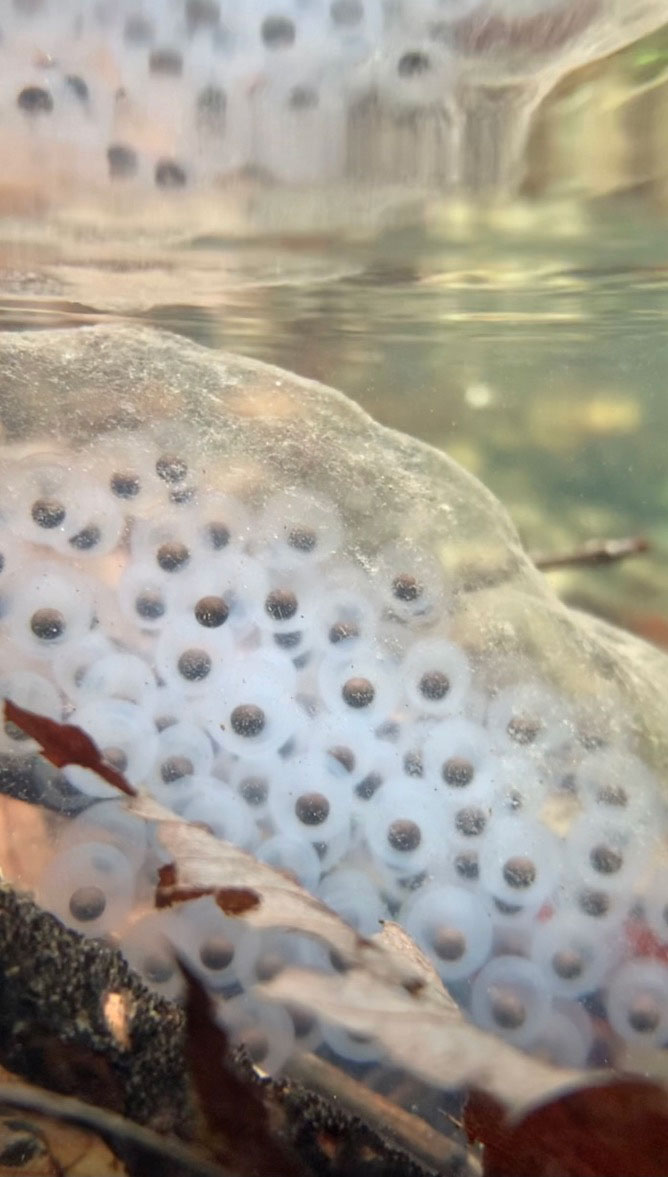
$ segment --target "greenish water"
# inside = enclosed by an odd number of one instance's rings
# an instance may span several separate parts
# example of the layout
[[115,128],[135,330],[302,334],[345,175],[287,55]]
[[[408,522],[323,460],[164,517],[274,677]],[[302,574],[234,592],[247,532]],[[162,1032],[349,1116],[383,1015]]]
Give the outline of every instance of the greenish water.
[[[180,332],[210,347],[241,352],[331,384],[351,396],[381,422],[424,439],[446,451],[481,478],[509,508],[530,551],[562,554],[587,540],[643,534],[651,543],[651,552],[613,567],[572,569],[552,575],[556,588],[569,600],[600,613],[668,646],[668,399],[666,393],[668,366],[668,245],[664,226],[634,207],[613,213],[588,211],[583,221],[559,210],[510,226],[460,225],[451,218],[433,228],[390,231],[359,244],[340,240],[240,242],[212,239],[187,242],[166,264],[182,274],[183,301],[176,305],[154,276],[155,306],[138,314],[143,321]],[[0,306],[0,323],[10,328],[101,319],[93,275],[87,282],[85,301],[26,296],[19,287]],[[199,280],[203,272],[218,277],[203,297]]]

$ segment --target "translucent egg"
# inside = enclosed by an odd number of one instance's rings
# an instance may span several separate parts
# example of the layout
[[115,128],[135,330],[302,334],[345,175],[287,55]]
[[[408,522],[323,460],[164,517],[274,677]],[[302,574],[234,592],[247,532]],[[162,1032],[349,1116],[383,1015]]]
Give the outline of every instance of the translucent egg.
[[37,899],[41,906],[59,917],[65,924],[88,936],[97,936],[114,931],[128,915],[132,904],[134,892],[134,869],[128,857],[113,844],[92,841],[81,843],[60,852],[50,861],[40,877],[37,889]]

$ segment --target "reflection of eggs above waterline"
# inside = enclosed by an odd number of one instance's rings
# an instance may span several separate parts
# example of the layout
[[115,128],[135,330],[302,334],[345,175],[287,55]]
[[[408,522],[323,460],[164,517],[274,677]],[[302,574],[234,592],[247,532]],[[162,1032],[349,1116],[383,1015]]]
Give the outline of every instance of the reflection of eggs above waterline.
[[[604,1015],[615,1037],[659,1047],[668,1041],[666,877],[661,868],[661,813],[656,778],[634,752],[578,722],[575,706],[542,679],[540,668],[501,688],[486,681],[484,664],[457,638],[449,581],[435,552],[403,535],[359,561],[338,505],[296,483],[273,491],[260,504],[225,486],[224,464],[215,475],[188,442],[166,449],[151,432],[107,435],[79,451],[4,452],[1,530],[0,691],[23,707],[85,728],[111,763],[171,809],[293,875],[366,936],[394,917],[406,927],[476,1022],[521,1046],[569,1064],[585,1064]],[[86,769],[65,767],[65,786],[95,800],[69,823],[38,885],[38,901],[85,935],[117,934],[130,963],[156,991],[178,998],[181,984],[168,947],[174,943],[216,994],[227,997],[223,1016],[240,1032],[259,1020],[264,1029],[263,1066],[277,1070],[296,1043],[362,1063],[379,1057],[377,1045],[258,1002],[252,988],[291,962],[331,970],[336,963],[306,936],[251,931],[204,899],[175,912],[144,914],[159,860],[148,831],[122,811],[110,788]],[[2,733],[2,755],[24,773],[35,748],[9,723]],[[557,823],[549,815],[565,803],[569,817]]]
[[[369,175],[369,149],[378,168],[389,151],[397,179],[411,180],[427,171],[430,178],[456,179],[457,131],[452,124],[453,97],[459,77],[492,85],[546,71],[552,85],[561,72],[614,48],[662,23],[666,13],[657,0],[637,15],[630,0],[621,16],[586,0],[450,0],[398,0],[209,0],[118,0],[98,5],[82,0],[9,0],[2,18],[0,50],[0,108],[5,176],[43,186],[45,198],[54,199],[66,190],[83,197],[104,189],[177,191],[196,189],[233,176],[300,184]],[[411,116],[421,112],[430,127],[423,142]]]

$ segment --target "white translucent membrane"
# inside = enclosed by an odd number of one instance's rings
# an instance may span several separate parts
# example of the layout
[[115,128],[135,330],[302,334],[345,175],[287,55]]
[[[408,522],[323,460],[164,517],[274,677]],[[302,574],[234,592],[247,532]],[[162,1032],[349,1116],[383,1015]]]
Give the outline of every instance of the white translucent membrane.
[[629,827],[636,828],[653,823],[656,817],[656,798],[660,791],[658,779],[641,760],[624,749],[618,751],[608,750],[595,752],[583,758],[574,771],[573,777],[578,796],[583,806],[599,815],[628,823]]
[[551,896],[559,882],[561,866],[561,848],[558,838],[538,822],[520,818],[506,817],[493,819],[490,823],[487,837],[481,846],[479,861],[481,885],[494,896],[506,903],[536,909]]
[[437,787],[445,804],[459,805],[489,803],[496,784],[490,773],[496,766],[496,760],[491,754],[487,732],[479,725],[463,718],[450,718],[432,726],[424,741],[422,756],[423,775],[425,782]]
[[229,1034],[233,1046],[244,1045],[254,1064],[269,1075],[276,1075],[294,1051],[295,1043],[295,1033],[293,1020],[287,1010],[281,1006],[267,1004],[250,995],[244,994],[219,1003],[217,1007],[217,1016]]
[[527,1044],[527,1049],[532,1053],[540,1056],[554,1065],[572,1068],[585,1068],[594,1042],[594,1032],[591,1019],[582,1006],[574,1002],[556,1001],[542,1029],[534,1040]]
[[165,499],[165,489],[155,470],[157,451],[154,440],[146,434],[126,434],[108,434],[94,442],[81,456],[82,467],[99,482],[107,495],[131,518],[156,508],[159,502]]
[[247,807],[232,788],[214,777],[189,776],[185,778],[173,795],[172,808],[189,822],[199,823],[208,826],[215,836],[246,849],[252,849],[259,839],[260,835]]
[[380,921],[387,916],[387,908],[381,898],[377,887],[365,872],[349,867],[342,867],[333,871],[323,879],[317,891],[318,897],[347,923],[364,936],[370,936],[380,931]]
[[85,810],[62,825],[58,837],[58,849],[64,851],[67,847],[90,841],[109,843],[122,851],[132,864],[135,870],[139,870],[143,865],[147,857],[149,841],[146,822],[135,817],[124,808],[123,800],[119,798],[94,802]]
[[4,614],[0,626],[0,632],[32,655],[42,658],[51,658],[55,650],[81,639],[89,632],[93,621],[93,592],[89,579],[72,571],[66,572],[55,566],[34,563],[27,566],[8,583]]
[[530,819],[538,818],[549,795],[550,785],[542,768],[531,755],[527,755],[517,752],[503,757],[493,756],[493,774],[495,786],[491,801],[491,809],[494,816]]
[[561,893],[561,905],[565,911],[574,911],[584,916],[592,928],[592,935],[598,935],[601,930],[605,928],[612,932],[619,929],[629,914],[633,901],[633,896],[620,890],[600,885],[587,885],[576,879],[566,878]]
[[352,797],[353,813],[359,832],[363,832],[366,810],[370,801],[384,783],[400,775],[402,767],[398,748],[383,741],[373,740],[368,747],[369,754],[358,758],[352,776]]
[[[103,756],[126,777],[130,783],[137,786],[142,784],[153,766],[158,744],[155,727],[139,705],[123,700],[101,698],[82,703],[69,719],[71,723],[84,729],[95,743]],[[75,765],[67,765],[63,770],[68,780],[84,792],[94,796],[108,796],[110,788],[99,776],[88,769]]]
[[342,564],[328,569],[324,591],[319,595],[313,614],[312,623],[316,642],[320,649],[334,655],[340,651],[352,654],[361,647],[373,644],[379,620],[381,603],[374,598],[368,578],[354,566]]
[[175,786],[187,785],[192,777],[209,777],[213,766],[214,752],[212,743],[207,733],[195,724],[186,720],[168,725],[158,734],[156,752],[153,767],[145,782],[148,789],[156,796],[170,805],[170,798]]
[[196,508],[194,525],[196,529],[199,547],[217,562],[227,560],[247,542],[252,534],[255,526],[250,511],[237,499],[224,493],[211,493],[199,497]]
[[409,899],[400,913],[400,921],[409,933],[431,958],[441,978],[448,983],[467,977],[481,967],[491,952],[493,937],[490,901],[478,894],[460,887],[430,885],[421,889],[416,896]]
[[56,551],[63,552],[68,551],[68,535],[71,531],[71,521],[78,519],[77,506],[79,502],[79,480],[62,456],[57,454],[36,454],[9,465],[4,473],[4,511],[11,531],[22,539],[50,547]]
[[184,994],[184,980],[177,963],[175,949],[179,950],[179,937],[183,930],[177,922],[177,915],[172,911],[160,912],[150,912],[132,923],[121,938],[119,947],[129,964],[142,978],[147,986],[157,993],[170,1000],[179,1000]]
[[339,549],[342,537],[342,526],[337,512],[331,503],[317,495],[311,494],[301,489],[285,490],[273,496],[267,503],[257,522],[257,536],[264,548],[264,557],[269,565],[285,569],[306,568],[323,563]]
[[409,648],[401,670],[401,674],[407,701],[419,713],[438,717],[457,714],[463,706],[471,684],[471,674],[467,658],[459,647],[443,639],[422,639]]
[[168,585],[168,600],[170,609],[198,623],[201,628],[217,631],[224,629],[232,631],[237,638],[246,636],[256,626],[258,613],[266,598],[269,584],[269,577],[259,561],[244,555],[236,548],[227,547],[214,560],[211,555]]
[[112,844],[99,841],[91,841],[78,844],[60,852],[48,863],[41,876],[37,888],[37,900],[40,905],[57,916],[67,925],[88,936],[97,936],[115,931],[128,915],[133,902],[135,886],[134,868],[128,856]]
[[239,981],[238,956],[242,944],[246,944],[251,952],[256,950],[259,935],[243,921],[226,917],[212,898],[207,897],[184,904],[176,911],[170,934],[175,948],[207,986],[213,990],[222,990]]
[[334,715],[346,717],[371,730],[390,717],[398,701],[400,687],[395,670],[389,661],[372,647],[358,650],[348,656],[344,654],[322,660],[318,676],[319,685],[325,705]]
[[188,712],[191,703],[180,688],[171,685],[161,684],[153,695],[147,701],[144,708],[147,716],[155,727],[156,731],[161,732],[181,721]]
[[77,488],[78,494],[77,505],[73,510],[68,512],[64,527],[67,545],[78,558],[106,555],[115,548],[125,525],[124,515],[118,504],[114,501],[96,484],[83,485],[79,482]]
[[442,825],[442,804],[437,792],[418,781],[407,787],[406,779],[396,778],[384,783],[371,800],[368,807],[365,834],[372,855],[384,865],[407,875],[424,870],[441,847]]
[[610,817],[600,812],[589,812],[577,819],[569,829],[565,845],[566,871],[581,880],[583,885],[631,893],[636,879],[640,876],[643,864],[649,863],[658,846],[657,835],[652,836],[642,824],[632,825],[625,816],[614,814]]
[[152,562],[135,560],[129,563],[124,570],[118,585],[118,601],[122,616],[142,630],[151,631],[160,631],[170,625],[179,612],[164,575]]
[[141,517],[136,520],[132,529],[130,543],[132,556],[150,567],[156,575],[163,578],[165,585],[193,570],[203,555],[188,512],[184,514],[172,508],[168,509],[155,510],[148,518]]
[[613,929],[609,931],[605,926],[598,931],[584,914],[567,909],[561,910],[536,925],[530,949],[530,955],[543,971],[550,991],[564,998],[578,998],[597,989],[601,986],[619,958],[623,947],[621,935]]
[[351,1032],[342,1027],[324,1023],[322,1030],[323,1040],[327,1047],[342,1059],[349,1063],[366,1064],[376,1062],[383,1058],[384,1052],[382,1047],[374,1038],[364,1035]]
[[284,834],[275,834],[262,843],[257,849],[256,856],[271,866],[293,877],[308,890],[314,890],[320,877],[321,871],[320,859],[312,844]]
[[116,698],[142,705],[156,691],[157,685],[155,674],[147,663],[136,655],[125,653],[111,652],[92,662],[86,669],[80,679],[79,690],[80,696]]
[[317,941],[306,935],[277,929],[260,933],[258,937],[241,942],[238,949],[236,963],[238,978],[244,988],[249,988],[255,984],[268,982],[289,966],[318,969],[333,972],[333,966],[326,948]]
[[387,546],[378,553],[373,581],[388,612],[403,621],[418,624],[427,624],[435,621],[442,610],[445,602],[445,589],[443,569],[437,557],[430,552],[422,550],[407,542]]
[[180,690],[187,697],[202,697],[214,692],[220,683],[223,668],[233,656],[233,644],[231,636],[225,628],[209,629],[200,625],[192,618],[184,616],[172,618],[171,623],[159,637],[155,650],[155,664],[158,673],[167,686]]
[[545,974],[535,963],[519,956],[506,955],[493,958],[481,970],[472,985],[470,1004],[473,1018],[482,1028],[494,1031],[509,1041],[520,1046],[528,1044],[541,1033],[547,1022],[551,1009],[551,996],[547,987]]
[[664,1046],[668,1041],[668,968],[664,962],[638,959],[624,963],[614,975],[609,984],[606,996],[606,1007],[611,1027],[626,1040],[637,1045]]
[[668,871],[664,868],[655,873],[649,885],[643,904],[645,920],[654,934],[662,944],[668,943]]
[[[58,690],[51,682],[35,672],[24,670],[17,670],[0,678],[0,700],[8,699],[23,709],[58,721],[62,718],[63,706]],[[39,744],[25,735],[17,726],[5,720],[0,727],[0,752],[31,753],[38,749]]]
[[313,844],[329,843],[338,837],[342,839],[346,848],[349,844],[352,804],[350,789],[330,772],[323,769],[322,761],[312,756],[297,756],[286,762],[284,775],[276,780],[269,797],[268,813],[277,832],[287,837],[305,840]]
[[315,718],[304,730],[293,757],[287,763],[288,767],[295,760],[295,770],[309,775],[308,779],[319,780],[323,777],[332,777],[345,789],[346,795],[352,797],[355,783],[364,777],[371,768],[378,750],[378,742],[366,727],[347,717],[325,713]]
[[268,813],[270,793],[278,780],[282,779],[285,773],[285,764],[276,754],[271,752],[266,755],[254,758],[241,758],[234,761],[226,773],[225,777],[248,808],[253,820],[260,821]]
[[82,694],[82,685],[87,671],[107,655],[115,652],[115,648],[104,633],[95,628],[79,641],[66,644],[58,649],[52,662],[51,669],[53,677],[60,688],[71,700],[78,701]]
[[489,705],[486,722],[493,748],[501,754],[523,750],[528,753],[544,755],[557,749],[571,738],[573,733],[568,706],[564,700],[540,681],[517,684],[500,690]]
[[265,653],[255,656],[243,656],[225,662],[217,691],[201,702],[199,713],[214,739],[227,751],[241,756],[254,757],[277,751],[298,733],[304,721],[303,713],[295,700],[296,675],[292,663]]

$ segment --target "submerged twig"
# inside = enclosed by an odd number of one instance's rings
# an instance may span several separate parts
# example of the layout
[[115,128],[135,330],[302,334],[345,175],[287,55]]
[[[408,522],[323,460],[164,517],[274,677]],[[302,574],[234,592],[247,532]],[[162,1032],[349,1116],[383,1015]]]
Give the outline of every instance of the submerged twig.
[[618,539],[602,540],[591,540],[569,552],[552,555],[540,553],[533,554],[532,559],[537,568],[543,571],[549,571],[572,567],[595,567],[612,564],[628,558],[644,554],[652,549],[648,540],[640,535]]

